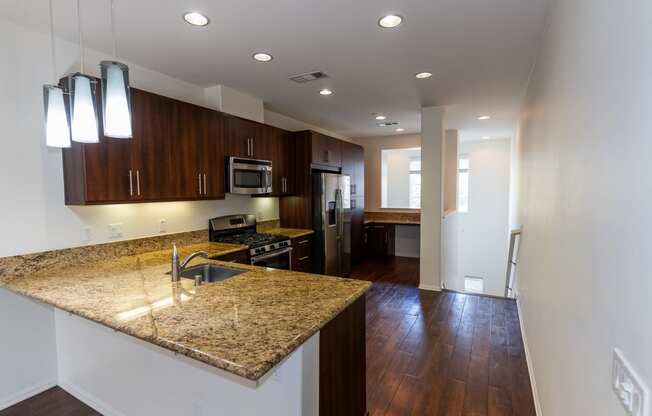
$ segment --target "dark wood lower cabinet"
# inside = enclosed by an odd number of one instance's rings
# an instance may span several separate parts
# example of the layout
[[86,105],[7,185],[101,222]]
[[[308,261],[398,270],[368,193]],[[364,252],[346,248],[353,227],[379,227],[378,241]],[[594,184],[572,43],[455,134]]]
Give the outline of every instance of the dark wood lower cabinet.
[[395,252],[395,226],[392,224],[374,224],[373,223],[365,225],[365,236],[366,254],[368,258],[381,258],[394,256]]
[[364,416],[367,410],[366,405],[366,340],[365,336],[366,326],[365,312],[367,296],[363,295],[348,307],[339,315],[323,327],[320,334],[319,406],[319,416]]
[[307,235],[309,236],[300,237],[292,239],[291,242],[293,250],[292,253],[292,270],[299,272],[313,272],[313,245],[312,243],[313,235]]

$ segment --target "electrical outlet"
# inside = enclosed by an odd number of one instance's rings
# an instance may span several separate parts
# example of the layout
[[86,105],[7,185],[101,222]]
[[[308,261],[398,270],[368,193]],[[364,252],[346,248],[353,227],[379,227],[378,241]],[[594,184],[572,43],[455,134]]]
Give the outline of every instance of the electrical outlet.
[[120,238],[123,236],[122,227],[123,223],[116,223],[112,224],[109,224],[109,238],[114,239]]
[[262,221],[264,220],[263,215],[263,213],[261,212],[257,212],[257,221]]
[[650,392],[648,388],[636,373],[633,368],[624,356],[621,350],[615,347],[613,357],[612,386],[616,394],[626,411],[628,416],[650,416],[649,411]]
[[159,233],[163,233],[167,232],[167,220],[165,219],[160,219],[159,224]]
[[87,226],[84,226],[82,230],[82,241],[85,242],[90,242],[92,239],[92,231],[91,227]]

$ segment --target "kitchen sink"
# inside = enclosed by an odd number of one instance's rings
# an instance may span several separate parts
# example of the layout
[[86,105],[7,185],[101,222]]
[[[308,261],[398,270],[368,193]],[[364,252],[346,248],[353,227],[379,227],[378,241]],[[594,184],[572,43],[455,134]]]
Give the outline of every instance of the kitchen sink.
[[213,264],[200,264],[200,265],[189,267],[183,270],[179,273],[179,277],[196,280],[196,277],[199,277],[203,283],[210,283],[223,281],[230,278],[245,272],[245,270],[232,269]]

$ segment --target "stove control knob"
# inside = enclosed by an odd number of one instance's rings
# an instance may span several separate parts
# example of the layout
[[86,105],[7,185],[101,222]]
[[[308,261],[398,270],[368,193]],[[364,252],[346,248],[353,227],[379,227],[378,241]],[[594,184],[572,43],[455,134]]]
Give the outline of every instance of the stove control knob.
[[271,244],[270,247],[270,249],[274,250],[275,248],[276,250],[276,246],[273,244]]

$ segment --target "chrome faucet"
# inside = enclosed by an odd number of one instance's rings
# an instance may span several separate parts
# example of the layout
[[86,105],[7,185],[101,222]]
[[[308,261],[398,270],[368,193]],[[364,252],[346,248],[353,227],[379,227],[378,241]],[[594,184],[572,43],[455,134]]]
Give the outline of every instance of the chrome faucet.
[[209,257],[208,253],[204,251],[195,252],[189,255],[183,262],[179,263],[179,257],[177,248],[175,243],[173,243],[173,246],[171,262],[171,276],[172,282],[176,282],[180,281],[180,274],[186,267],[189,262],[196,257],[200,257],[207,258]]

